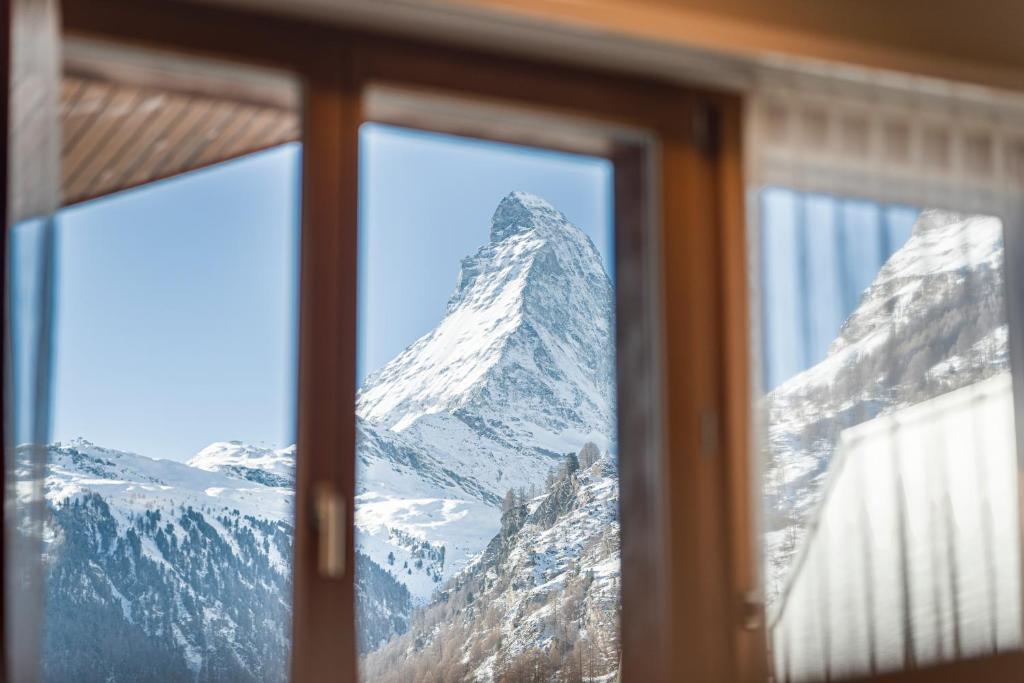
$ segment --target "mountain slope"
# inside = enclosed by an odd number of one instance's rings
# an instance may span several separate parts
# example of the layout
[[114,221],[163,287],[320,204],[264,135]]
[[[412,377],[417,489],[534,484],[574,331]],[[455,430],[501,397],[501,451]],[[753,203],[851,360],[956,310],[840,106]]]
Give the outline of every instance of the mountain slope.
[[291,588],[291,492],[176,463],[103,448],[79,440],[50,447],[45,493],[48,501],[44,553],[46,567],[43,678],[49,681],[86,680],[265,681],[286,680]]
[[417,601],[424,604],[440,583],[462,570],[500,528],[499,502],[507,490],[537,486],[567,452],[575,452],[590,440],[605,449],[614,446],[614,360],[611,340],[613,291],[599,254],[589,238],[549,204],[532,195],[515,191],[502,200],[492,218],[488,244],[463,261],[458,282],[440,324],[367,379],[357,398],[359,464],[357,509],[358,545],[379,566],[394,567]]
[[234,478],[245,479],[270,486],[285,487],[294,487],[295,453],[295,445],[282,449],[271,449],[245,444],[239,441],[213,443],[202,450],[188,462],[189,466],[210,472],[221,472]]
[[618,474],[613,460],[606,454],[584,468],[573,455],[540,496],[527,501],[517,501],[502,515],[501,528],[481,555],[466,569],[440,590],[431,604],[414,613],[411,630],[368,656],[364,664],[365,679],[381,682],[419,680],[428,673],[444,681],[541,680],[612,680],[617,670],[619,652],[617,639],[620,571],[618,508]]
[[[550,452],[552,447],[562,448],[570,428],[606,440],[611,432],[613,363],[611,351],[612,291],[599,254],[588,237],[545,201],[517,191],[503,198],[492,219],[489,243],[463,262],[456,289],[449,301],[445,317],[436,328],[368,378],[358,397],[358,414],[370,423],[401,433],[426,416],[443,414],[486,419],[478,428],[495,441]],[[501,411],[514,406],[516,420],[501,419]],[[577,436],[577,450],[587,440]]]

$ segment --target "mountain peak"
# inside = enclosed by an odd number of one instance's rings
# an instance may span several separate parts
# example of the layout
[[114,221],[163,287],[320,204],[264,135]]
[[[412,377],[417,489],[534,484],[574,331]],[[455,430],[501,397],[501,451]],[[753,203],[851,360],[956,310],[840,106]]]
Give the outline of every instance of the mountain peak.
[[513,191],[504,197],[498,205],[491,219],[490,239],[492,243],[500,242],[511,235],[537,227],[547,221],[541,220],[553,218],[564,220],[563,216],[556,209],[543,199],[535,195],[521,191]]
[[[593,434],[603,443],[611,433],[611,399],[614,362],[611,349],[612,289],[599,253],[586,234],[542,198],[523,192],[512,192],[502,199],[493,215],[490,242],[463,260],[458,282],[440,324],[367,379],[358,397],[358,415],[376,427],[401,432],[427,416],[445,413],[490,434],[504,443],[522,443],[548,454],[582,446],[578,440]],[[498,414],[491,414],[497,405],[505,406]]]

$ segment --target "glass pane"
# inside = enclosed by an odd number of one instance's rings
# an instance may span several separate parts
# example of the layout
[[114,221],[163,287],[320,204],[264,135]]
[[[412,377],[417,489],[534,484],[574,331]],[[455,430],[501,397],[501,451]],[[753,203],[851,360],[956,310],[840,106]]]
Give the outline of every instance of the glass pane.
[[1017,458],[1009,360],[1004,275],[1003,225],[1000,219],[769,188],[761,192],[763,363],[767,424],[764,460],[766,583],[772,658],[778,680],[826,680],[915,667],[1021,647],[1021,604]]
[[[48,681],[286,681],[290,631],[300,147],[294,141],[296,111],[251,99],[262,92],[262,74],[247,72],[215,89],[209,79],[226,67],[205,64],[177,65],[174,79],[142,80],[156,62],[124,52],[105,60],[104,77],[83,76],[72,68],[82,53],[70,45],[62,99],[64,202],[55,220],[52,427],[47,456],[41,679]],[[266,77],[267,90],[276,89],[278,76]],[[240,84],[251,90],[241,99]]]
[[[4,226],[6,241],[4,272],[5,295],[2,338],[4,415],[2,428],[4,480],[3,531],[3,618],[5,640],[0,678],[7,681],[39,680],[42,598],[42,557],[46,436],[48,432],[48,402],[52,306],[53,220],[59,197],[59,132],[58,115],[60,56],[60,8],[57,0],[14,0],[4,5],[4,103],[5,123]],[[16,453],[13,443],[23,445]]]
[[368,124],[361,129],[361,215],[357,501],[357,597],[362,677],[369,681],[464,680],[612,680],[618,670],[619,544],[613,317],[611,165],[607,160]]

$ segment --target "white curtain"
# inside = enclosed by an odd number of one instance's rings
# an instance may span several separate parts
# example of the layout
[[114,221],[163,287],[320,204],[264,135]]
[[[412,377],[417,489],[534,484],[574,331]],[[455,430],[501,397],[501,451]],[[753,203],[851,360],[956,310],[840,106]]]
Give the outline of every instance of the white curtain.
[[[1021,235],[1024,191],[1024,96],[886,73],[782,64],[761,69],[747,111],[751,286],[756,311],[754,324],[764,493],[764,575],[773,663],[778,680],[819,680],[918,666],[1021,647],[1021,575],[1018,482],[1024,415],[1024,239]],[[1005,386],[1007,411],[982,410],[978,397],[990,394]],[[954,424],[968,426],[937,442],[929,437]],[[926,430],[907,426],[925,413],[934,424]],[[937,477],[935,472],[964,471],[964,477]],[[997,309],[999,321],[978,321]]]

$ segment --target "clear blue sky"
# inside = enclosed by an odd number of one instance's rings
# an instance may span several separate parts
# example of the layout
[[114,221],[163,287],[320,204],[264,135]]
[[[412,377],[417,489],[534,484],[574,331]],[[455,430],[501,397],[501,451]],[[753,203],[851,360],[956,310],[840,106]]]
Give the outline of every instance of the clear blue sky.
[[292,145],[61,211],[58,224],[57,311],[54,389],[53,436],[57,441],[82,436],[101,445],[135,451],[149,456],[186,460],[211,441],[236,439],[278,445],[293,441],[298,227],[299,147]]
[[[299,146],[291,145],[65,210],[59,215],[53,428],[55,441],[82,436],[99,444],[182,461],[212,441],[236,439],[276,446],[293,443],[299,223]],[[487,242],[490,215],[502,196],[515,189],[544,196],[591,236],[611,267],[611,164],[596,159],[370,125],[362,130],[360,260],[360,376],[380,366],[437,323],[455,283],[460,260]]]

